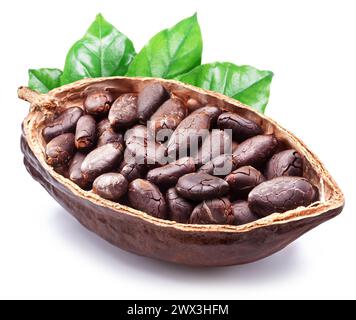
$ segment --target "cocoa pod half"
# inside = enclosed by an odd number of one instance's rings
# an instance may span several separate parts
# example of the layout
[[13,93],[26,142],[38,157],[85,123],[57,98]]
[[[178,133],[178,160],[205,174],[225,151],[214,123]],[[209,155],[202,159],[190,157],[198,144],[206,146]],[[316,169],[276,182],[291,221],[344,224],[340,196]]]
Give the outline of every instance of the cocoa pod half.
[[[241,264],[258,260],[277,252],[306,232],[339,214],[344,206],[344,197],[341,190],[320,161],[302,141],[270,118],[235,100],[220,94],[190,86],[177,81],[149,78],[112,77],[108,78],[86,79],[53,90],[46,94],[38,94],[23,86],[18,90],[19,97],[31,103],[30,111],[23,123],[23,132],[21,143],[25,165],[29,173],[67,210],[83,225],[111,243],[125,250],[146,256],[182,264],[200,266],[217,266]],[[46,162],[45,142],[41,133],[48,119],[66,109],[77,106],[83,106],[84,93],[99,90],[106,90],[112,94],[112,102],[124,93],[139,93],[146,85],[159,82],[170,95],[176,97],[186,104],[192,100],[203,106],[209,105],[219,108],[223,112],[231,112],[257,123],[265,134],[272,134],[288,148],[296,150],[304,159],[303,176],[319,189],[319,200],[306,207],[300,207],[280,214],[276,213],[244,225],[208,225],[184,224],[158,218],[127,206],[122,203],[116,203],[102,198],[91,191],[85,191],[70,180],[59,174]]]

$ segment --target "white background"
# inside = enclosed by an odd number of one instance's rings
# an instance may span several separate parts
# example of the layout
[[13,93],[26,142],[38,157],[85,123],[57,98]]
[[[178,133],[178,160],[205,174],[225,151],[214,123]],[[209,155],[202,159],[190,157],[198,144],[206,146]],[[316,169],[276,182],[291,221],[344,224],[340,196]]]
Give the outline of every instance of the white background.
[[[356,230],[355,157],[356,75],[355,1],[338,0],[334,1],[223,1],[134,1],[12,1],[0,1],[0,30],[1,34],[0,55],[1,160],[0,173],[0,298],[97,298],[134,299],[149,298],[194,299],[297,298],[356,298]],[[84,229],[49,196],[42,187],[30,178],[23,166],[19,145],[20,125],[28,110],[28,104],[16,98],[16,88],[27,83],[27,68],[63,67],[65,55],[71,44],[82,36],[98,12],[134,41],[137,52],[152,35],[197,11],[204,38],[204,62],[229,61],[239,64],[249,64],[261,69],[269,69],[275,73],[267,114],[302,138],[323,161],[346,194],[346,206],[341,215],[308,233],[281,252],[261,261],[249,265],[209,269],[189,268],[160,262],[128,253],[114,247]]]

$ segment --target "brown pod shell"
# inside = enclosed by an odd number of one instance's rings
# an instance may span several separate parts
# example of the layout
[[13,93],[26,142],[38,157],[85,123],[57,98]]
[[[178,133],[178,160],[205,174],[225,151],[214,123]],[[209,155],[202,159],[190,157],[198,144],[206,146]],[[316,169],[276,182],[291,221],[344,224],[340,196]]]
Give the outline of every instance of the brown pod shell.
[[[112,77],[108,78],[87,79],[55,89],[44,96],[22,86],[18,91],[19,97],[32,103],[30,112],[23,123],[23,135],[21,141],[21,146],[24,157],[24,163],[29,173],[69,212],[84,226],[116,246],[137,254],[177,263],[198,266],[217,266],[241,264],[258,260],[277,252],[302,235],[322,223],[338,215],[344,206],[344,196],[337,184],[315,154],[299,139],[272,119],[233,99],[220,94],[190,86],[177,81],[147,78]],[[112,88],[116,96],[129,92],[139,92],[147,85],[154,82],[159,82],[173,95],[185,101],[189,98],[194,99],[202,105],[213,104],[225,112],[232,112],[260,124],[266,134],[272,134],[288,148],[297,150],[304,158],[303,176],[319,189],[318,201],[307,207],[300,207],[280,214],[276,213],[244,225],[207,225],[185,224],[160,219],[123,204],[111,202],[81,188],[55,171],[45,160],[45,142],[42,136],[42,131],[49,116],[60,111],[83,103],[83,92],[94,89]]]

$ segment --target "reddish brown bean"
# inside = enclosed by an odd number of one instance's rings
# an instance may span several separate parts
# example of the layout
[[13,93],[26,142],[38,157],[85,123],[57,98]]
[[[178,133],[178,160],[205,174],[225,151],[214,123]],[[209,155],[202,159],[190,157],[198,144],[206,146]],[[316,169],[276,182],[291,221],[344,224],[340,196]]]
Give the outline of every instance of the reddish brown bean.
[[75,138],[75,142],[76,148],[80,151],[88,151],[94,148],[97,140],[96,123],[95,119],[92,116],[88,115],[84,115],[79,119],[77,124]]

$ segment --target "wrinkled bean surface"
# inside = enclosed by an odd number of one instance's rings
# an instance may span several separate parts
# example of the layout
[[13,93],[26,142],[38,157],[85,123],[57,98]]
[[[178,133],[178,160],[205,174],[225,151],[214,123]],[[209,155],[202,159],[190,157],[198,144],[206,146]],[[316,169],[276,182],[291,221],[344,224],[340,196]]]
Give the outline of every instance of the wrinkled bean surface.
[[108,92],[100,90],[98,91],[90,92],[86,97],[83,104],[85,109],[88,114],[95,115],[105,115],[110,109],[112,102],[113,104],[113,99],[112,95]]
[[162,142],[165,137],[160,135],[160,129],[168,129],[172,130],[176,129],[182,120],[187,116],[188,112],[187,108],[179,99],[175,98],[171,98],[162,104],[158,109],[151,117],[148,126],[150,133],[154,133],[157,140]]
[[232,203],[232,210],[234,217],[234,225],[242,225],[253,222],[254,221],[259,219],[259,216],[252,212],[249,207],[248,202],[243,200],[238,200]]
[[215,199],[205,200],[194,208],[188,223],[195,224],[232,224],[234,220],[234,216],[232,212],[231,204],[228,198],[217,198]]
[[212,106],[208,106],[199,109],[195,111],[185,118],[178,126],[170,138],[168,145],[168,153],[171,157],[175,158],[178,151],[185,151],[185,149],[189,149],[193,141],[197,141],[202,140],[202,134],[202,130],[206,130],[210,129],[212,122],[218,117],[221,112],[219,108]]
[[276,212],[278,213],[282,213],[289,210],[294,209],[300,206],[308,206],[315,200],[315,189],[305,178],[297,177],[278,177],[271,180],[266,181],[260,184],[251,191],[248,197],[249,208],[255,213],[260,216],[263,217]]
[[198,172],[200,172],[212,175],[221,177],[225,177],[227,175],[232,171],[236,169],[237,165],[237,160],[235,155],[227,154],[223,154],[213,159],[204,165],[199,168]]
[[237,167],[246,166],[246,165],[257,166],[261,165],[271,157],[277,148],[278,142],[274,135],[259,135],[248,139],[243,142],[235,149],[234,153],[237,159]]
[[250,191],[265,180],[264,176],[256,169],[250,166],[244,166],[234,171],[225,178],[229,185],[233,197],[243,197],[247,196]]
[[148,180],[160,187],[167,188],[175,185],[180,177],[186,174],[191,173],[195,171],[195,164],[193,159],[189,157],[185,157],[178,160],[165,166],[153,169],[148,172],[147,176],[147,180]]
[[228,183],[224,180],[218,177],[213,176],[203,173],[191,173],[183,176],[179,178],[176,187],[178,194],[187,199],[199,201],[213,198],[226,195],[229,191],[229,187]]
[[285,150],[280,152],[276,154],[270,159],[266,165],[265,175],[267,179],[271,179],[276,177],[285,176],[302,176],[303,172],[303,159],[301,155],[297,151],[293,149],[288,149],[290,150]]
[[159,189],[155,185],[148,181],[143,179],[136,179],[130,183],[128,193],[129,200],[131,204],[134,208],[145,212],[153,216],[158,218],[165,219],[167,215],[167,207],[165,199]]
[[187,223],[193,210],[193,204],[179,195],[176,190],[175,188],[171,188],[167,191],[166,196],[169,212],[169,219],[180,223]]
[[220,115],[217,121],[217,126],[221,129],[231,129],[232,131],[233,138],[238,141],[242,141],[248,138],[258,135],[262,134],[262,128],[255,122],[242,117],[234,113],[227,112]]
[[61,166],[66,164],[70,161],[73,156],[75,152],[75,148],[74,135],[70,133],[60,135],[53,139],[47,144],[46,149],[46,160],[49,165],[56,167]]
[[110,110],[108,118],[112,128],[116,129],[127,128],[134,124],[138,121],[137,106],[137,95],[133,94],[123,94],[114,102]]
[[94,181],[93,186],[93,192],[101,196],[102,198],[113,201],[118,201],[122,196],[126,194],[128,186],[128,183],[126,179],[122,174],[116,173],[107,173],[100,176]]

